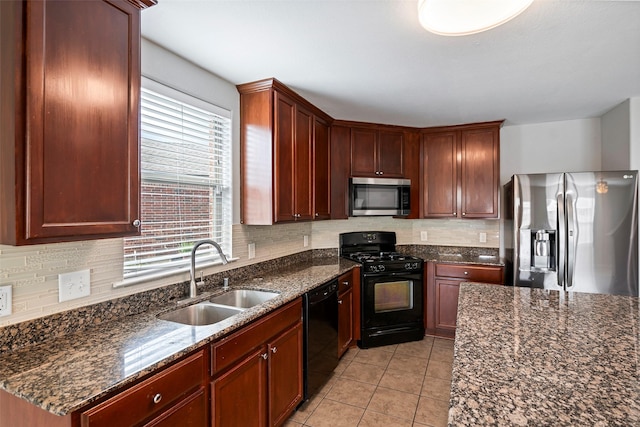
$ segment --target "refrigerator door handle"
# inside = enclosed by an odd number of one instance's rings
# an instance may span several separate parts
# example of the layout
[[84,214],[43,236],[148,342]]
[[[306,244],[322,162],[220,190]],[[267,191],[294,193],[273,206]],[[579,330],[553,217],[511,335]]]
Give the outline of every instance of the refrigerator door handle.
[[575,202],[570,194],[566,194],[567,226],[567,280],[566,289],[573,287],[574,270],[578,230],[576,228],[576,221]]
[[565,270],[565,244],[566,238],[564,234],[566,224],[565,217],[565,206],[563,196],[563,194],[558,194],[557,197],[558,221],[557,228],[558,232],[557,241],[558,248],[557,252],[556,261],[557,280],[559,286],[564,288]]

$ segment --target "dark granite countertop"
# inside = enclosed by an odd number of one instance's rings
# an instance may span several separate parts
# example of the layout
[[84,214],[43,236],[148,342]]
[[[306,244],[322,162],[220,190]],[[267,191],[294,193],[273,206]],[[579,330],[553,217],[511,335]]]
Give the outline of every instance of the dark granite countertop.
[[449,246],[410,245],[403,245],[398,247],[399,251],[421,258],[428,262],[466,264],[475,264],[499,266],[504,266],[504,260],[500,257],[498,248],[461,247]]
[[630,297],[474,284],[462,284],[460,289],[449,417],[449,426],[625,426],[640,425],[640,326],[639,299]]
[[[274,290],[281,293],[278,297],[213,325],[194,327],[157,319],[156,314],[176,308],[176,303],[162,306],[143,313],[86,328],[78,332],[49,340],[39,344],[4,354],[0,356],[0,388],[54,414],[65,415],[86,405],[160,368],[210,342],[214,341],[244,325],[297,298],[306,292],[351,269],[356,264],[334,256],[317,261],[284,267],[276,272],[263,274],[259,277],[232,284],[232,288]],[[222,291],[202,294],[197,300],[204,300]]]

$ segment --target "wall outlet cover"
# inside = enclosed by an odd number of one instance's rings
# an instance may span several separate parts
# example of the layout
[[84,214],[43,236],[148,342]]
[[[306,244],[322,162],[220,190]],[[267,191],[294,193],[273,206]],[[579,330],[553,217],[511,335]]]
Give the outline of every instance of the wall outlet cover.
[[428,235],[427,231],[421,231],[420,233],[420,237],[421,241],[427,241],[428,239]]
[[479,235],[479,242],[482,243],[486,243],[487,241],[487,234],[484,232],[480,232]]
[[249,243],[248,246],[248,259],[252,259],[255,258],[255,243]]
[[59,302],[62,302],[88,296],[90,295],[90,269],[80,271],[67,273],[63,273],[59,275]]
[[5,285],[0,287],[0,316],[6,316],[12,314],[12,285]]
[[309,237],[308,235],[304,235],[303,238],[303,243],[304,247],[308,247],[309,245]]

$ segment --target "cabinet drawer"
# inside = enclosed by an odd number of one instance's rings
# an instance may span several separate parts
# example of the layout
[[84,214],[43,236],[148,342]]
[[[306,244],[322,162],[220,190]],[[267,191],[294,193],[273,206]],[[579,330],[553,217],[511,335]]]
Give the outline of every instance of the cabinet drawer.
[[136,425],[149,418],[157,415],[173,406],[177,400],[188,392],[202,385],[205,377],[204,351],[201,351],[170,367],[129,389],[106,401],[86,411],[81,414],[81,427],[107,427],[131,425]]
[[348,291],[352,289],[353,285],[353,272],[349,272],[339,277],[338,282],[339,287],[338,289],[338,294]]
[[465,279],[469,281],[474,281],[488,283],[502,284],[502,267],[491,266],[444,264],[436,264],[436,270],[435,275],[439,277],[448,277]]
[[218,342],[212,344],[211,361],[211,371],[213,375],[224,369],[255,348],[264,344],[268,339],[273,337],[288,327],[302,320],[302,300],[299,298],[293,302],[245,327]]

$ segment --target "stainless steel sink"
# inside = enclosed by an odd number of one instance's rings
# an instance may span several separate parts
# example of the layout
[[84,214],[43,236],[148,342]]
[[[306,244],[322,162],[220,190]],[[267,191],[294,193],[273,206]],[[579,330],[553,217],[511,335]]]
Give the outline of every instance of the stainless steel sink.
[[280,293],[266,291],[254,290],[249,290],[235,289],[210,299],[211,303],[219,304],[227,306],[243,308],[249,308],[265,302],[278,296]]
[[200,303],[172,311],[164,314],[158,315],[159,319],[195,326],[210,325],[219,322],[243,311],[241,308],[223,306],[219,306],[207,303]]

